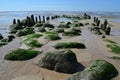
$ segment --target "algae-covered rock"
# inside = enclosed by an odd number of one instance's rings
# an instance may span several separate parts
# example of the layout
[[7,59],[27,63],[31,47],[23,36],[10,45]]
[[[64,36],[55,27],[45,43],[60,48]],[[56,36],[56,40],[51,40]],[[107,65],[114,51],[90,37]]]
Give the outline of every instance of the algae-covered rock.
[[49,35],[45,36],[45,39],[52,40],[60,40],[62,38],[58,36],[60,35],[54,34],[48,34]]
[[46,23],[42,25],[44,26],[42,27],[54,28],[54,25]]
[[9,39],[8,38],[4,38],[0,40],[2,42],[6,42],[7,43]]
[[4,42],[0,41],[0,47],[7,44],[8,43]]
[[8,38],[4,38],[0,40],[2,42],[8,43],[8,42],[12,41],[15,37],[13,35],[9,35]]
[[65,50],[61,51],[54,51],[48,52],[40,59],[39,64],[40,67],[48,69],[57,71],[58,72],[68,73],[72,73],[76,72],[77,66],[78,64],[76,56],[71,50]]
[[8,37],[8,40],[9,38],[8,42],[12,41],[15,37],[16,36],[10,35]]
[[46,32],[46,29],[44,27],[40,27],[36,29],[38,30],[36,31],[41,32]]
[[18,48],[18,49],[12,51],[5,55],[4,59],[9,60],[17,61],[20,60],[28,60],[33,58],[37,56],[40,52],[39,51],[29,50],[22,49]]
[[84,24],[79,22],[73,22],[73,24],[75,27],[84,26]]
[[58,43],[54,46],[56,49],[60,49],[71,48],[79,48],[84,49],[85,47],[86,46],[82,43],[74,42],[66,42],[62,43]]
[[70,28],[70,26],[66,24],[61,24],[57,27],[60,28]]
[[73,24],[71,22],[67,22],[66,26],[67,25]]
[[27,19],[23,19],[21,22],[22,26],[28,26],[29,22],[29,20]]
[[95,61],[90,65],[91,66],[84,70],[84,71],[73,74],[72,76],[67,79],[68,80],[109,80],[114,77],[118,74],[118,72],[114,66],[110,63],[104,60],[97,60]]
[[36,27],[42,27],[43,25],[43,23],[37,23],[33,26]]
[[30,38],[32,39],[27,39],[23,41],[27,46],[32,47],[42,47],[43,44],[42,44],[35,39],[34,39]]
[[18,24],[14,24],[10,25],[10,29],[9,27],[10,33],[16,33],[18,29],[19,30],[23,28],[17,23]]
[[67,31],[66,31],[62,34],[65,36],[76,36],[81,35],[81,30],[80,29],[72,28],[71,30]]
[[34,29],[32,28],[23,28],[25,29],[19,30],[17,31],[16,35],[18,36],[22,36],[34,33]]
[[60,33],[64,32],[64,28],[57,28],[52,31],[54,31],[58,33]]

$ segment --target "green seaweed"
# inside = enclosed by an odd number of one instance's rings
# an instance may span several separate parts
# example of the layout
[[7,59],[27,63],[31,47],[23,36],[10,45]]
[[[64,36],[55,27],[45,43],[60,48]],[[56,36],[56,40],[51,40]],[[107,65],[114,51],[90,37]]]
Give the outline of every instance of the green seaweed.
[[33,58],[37,56],[40,52],[39,51],[29,50],[22,49],[18,48],[18,49],[12,51],[5,55],[4,59],[8,60],[19,61],[28,60]]
[[85,47],[85,45],[81,43],[75,42],[66,42],[62,43],[58,43],[54,46],[56,49],[60,49],[73,48],[79,48],[84,49]]

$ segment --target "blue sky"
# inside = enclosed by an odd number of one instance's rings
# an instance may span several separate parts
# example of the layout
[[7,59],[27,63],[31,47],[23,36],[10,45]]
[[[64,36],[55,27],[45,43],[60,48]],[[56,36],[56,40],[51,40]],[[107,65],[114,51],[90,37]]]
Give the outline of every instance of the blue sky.
[[120,12],[120,0],[0,0],[0,11],[105,11],[116,12]]

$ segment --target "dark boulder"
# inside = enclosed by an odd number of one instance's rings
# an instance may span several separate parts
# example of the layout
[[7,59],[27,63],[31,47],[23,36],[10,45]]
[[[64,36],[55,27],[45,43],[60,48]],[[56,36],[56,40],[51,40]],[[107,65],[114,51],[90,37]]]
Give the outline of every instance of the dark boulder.
[[28,26],[29,22],[29,20],[27,19],[23,19],[21,22],[22,25],[24,26]]
[[46,29],[44,27],[40,27],[36,29],[38,30],[36,31],[41,32],[46,32]]
[[16,30],[24,29],[18,24],[14,24],[10,25],[9,31],[11,32],[9,33],[16,33],[18,31]]
[[47,23],[46,22],[43,26],[43,27],[54,28],[54,25]]
[[60,40],[62,38],[58,36],[60,35],[54,34],[48,34],[49,35],[45,36],[45,39],[52,40]]
[[18,30],[16,34],[18,36],[23,36],[34,33],[34,29],[32,28],[25,28],[21,30]]
[[61,24],[57,27],[60,28],[70,28],[70,26],[65,24]]
[[4,42],[0,41],[0,47],[7,44],[8,43]]
[[68,31],[66,31],[62,34],[65,36],[77,36],[81,35],[81,30],[79,29],[73,28]]
[[2,41],[0,42],[7,43],[11,41],[15,38],[13,35],[9,35],[8,38],[4,38],[0,40]]
[[54,31],[58,33],[60,33],[64,32],[64,28],[57,28],[52,31]]
[[12,41],[15,37],[16,36],[10,35],[8,37],[8,42]]
[[36,27],[42,27],[43,25],[43,23],[37,23],[33,26]]
[[118,74],[118,72],[114,66],[110,63],[104,60],[97,60],[91,64],[90,67],[81,72],[76,73],[72,75],[72,76],[67,79],[68,80],[109,80],[114,77]]
[[77,60],[76,55],[70,50],[65,50],[61,51],[56,51],[48,52],[43,56],[39,62],[39,66],[43,68],[49,69],[50,70],[54,70],[58,72],[68,73],[72,73],[76,72],[78,63]]
[[78,48],[82,49],[86,48],[84,44],[83,43],[73,42],[66,42],[62,43],[58,43],[54,46],[56,49],[60,49],[73,48]]

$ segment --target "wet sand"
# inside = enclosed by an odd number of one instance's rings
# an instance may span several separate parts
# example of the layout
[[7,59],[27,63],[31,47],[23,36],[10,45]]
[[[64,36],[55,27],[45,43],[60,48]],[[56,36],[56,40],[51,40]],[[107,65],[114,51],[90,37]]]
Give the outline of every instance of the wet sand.
[[[7,45],[2,48],[0,48],[0,80],[66,80],[71,74],[58,73],[58,72],[53,71],[41,68],[36,65],[37,63],[40,59],[42,55],[49,51],[54,50],[55,50],[52,46],[57,43],[60,42],[66,42],[72,41],[81,42],[85,44],[86,45],[86,49],[72,49],[72,51],[76,54],[78,62],[82,64],[84,67],[88,67],[90,64],[92,62],[97,59],[103,59],[108,61],[114,65],[118,70],[120,73],[120,60],[117,60],[109,59],[108,56],[113,56],[114,54],[108,51],[108,47],[107,49],[106,46],[107,42],[103,41],[105,40],[101,38],[101,36],[96,35],[90,32],[88,29],[89,26],[86,26],[82,28],[82,34],[81,36],[71,37],[65,37],[60,35],[62,38],[62,40],[54,41],[49,41],[47,42],[42,38],[38,40],[46,44],[41,49],[37,48],[37,50],[43,50],[43,53],[34,58],[30,60],[24,61],[10,61],[4,60],[4,55],[10,50],[15,49],[19,47],[20,47],[19,43],[16,39]],[[110,39],[116,41],[119,45],[120,43],[120,34],[118,33],[116,33],[116,29],[119,33],[120,27],[120,23],[111,22],[109,23],[113,25],[112,30],[111,36],[107,36],[107,39]],[[119,75],[113,80],[120,80],[120,75]],[[86,20],[81,21],[84,22],[86,22]],[[87,22],[92,22],[88,20]],[[118,56],[120,56],[119,54]],[[113,34],[115,35],[112,35]]]

